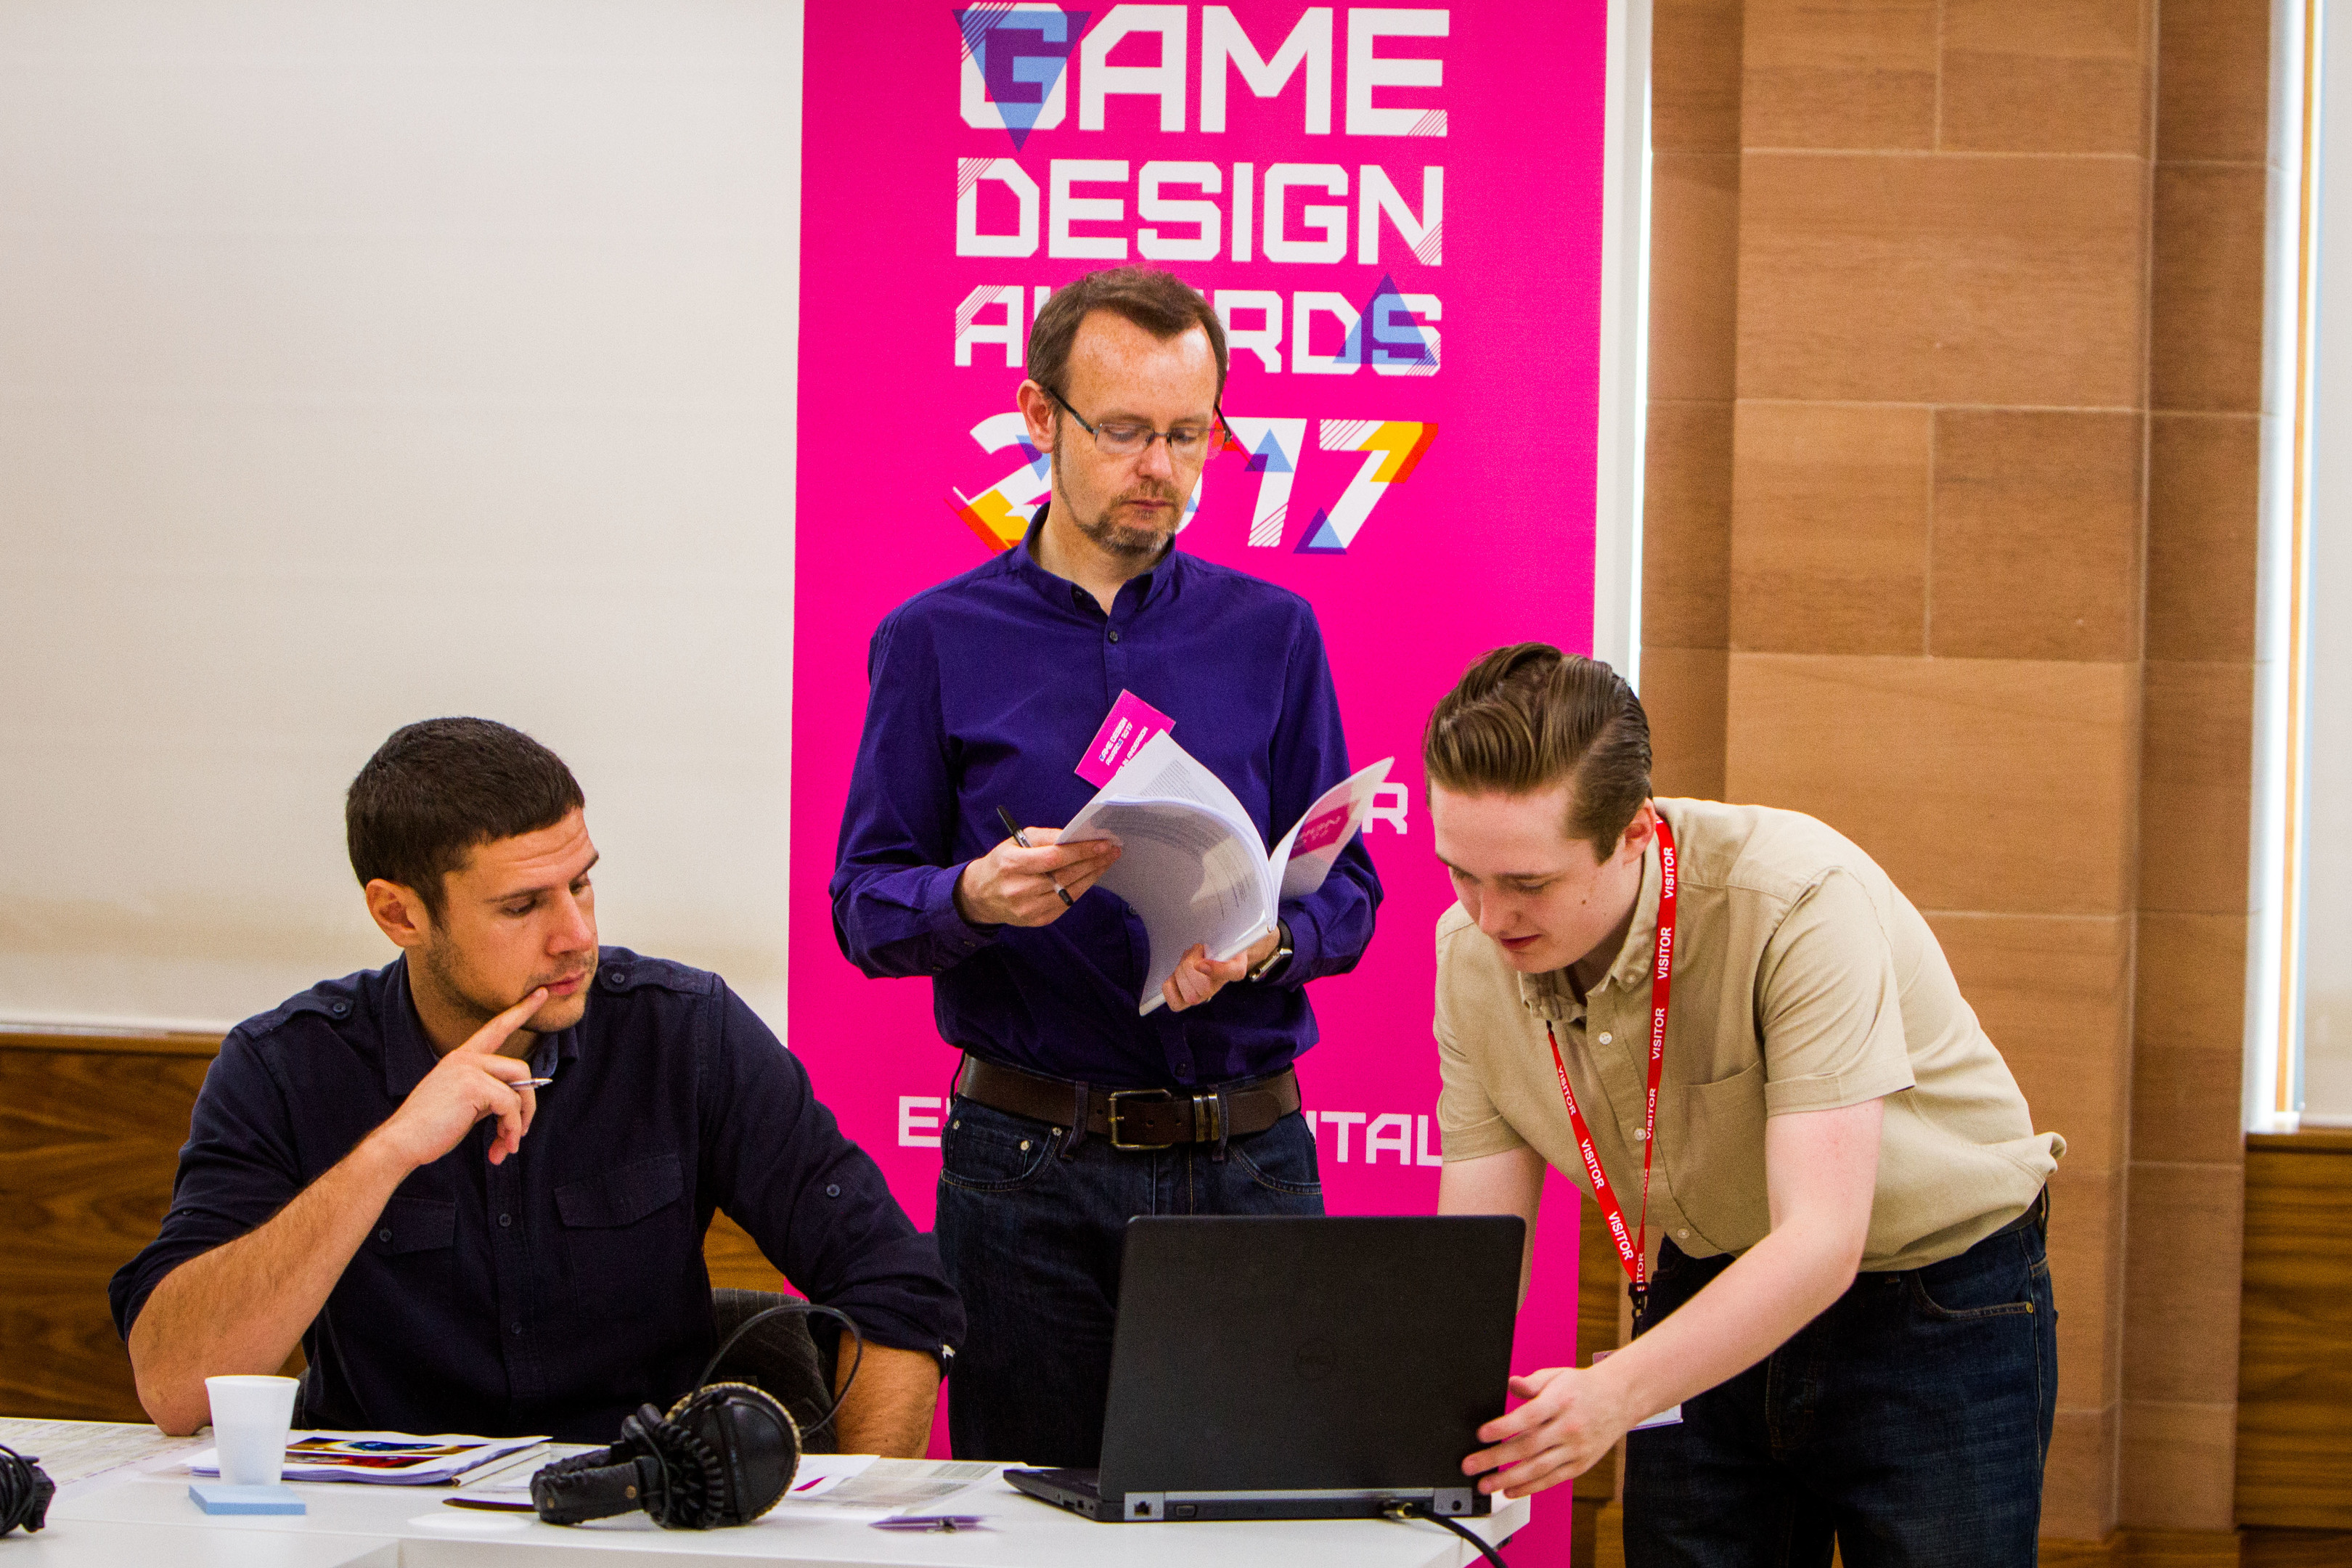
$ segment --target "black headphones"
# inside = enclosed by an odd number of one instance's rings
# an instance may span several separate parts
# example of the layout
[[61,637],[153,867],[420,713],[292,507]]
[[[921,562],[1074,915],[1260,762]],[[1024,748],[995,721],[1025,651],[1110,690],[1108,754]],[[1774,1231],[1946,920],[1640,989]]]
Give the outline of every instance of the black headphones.
[[846,1313],[805,1302],[790,1302],[754,1314],[735,1330],[706,1365],[698,1387],[677,1401],[665,1415],[649,1404],[624,1420],[619,1440],[609,1447],[551,1463],[533,1475],[530,1491],[540,1519],[567,1525],[641,1510],[665,1528],[698,1530],[751,1523],[776,1504],[792,1484],[803,1447],[801,1427],[779,1401],[751,1383],[706,1381],[736,1342],[754,1325],[781,1313],[820,1314],[839,1320],[856,1342],[849,1373],[815,1427],[831,1420],[862,1363],[863,1337]]
[[9,1447],[0,1447],[0,1536],[22,1526],[29,1534],[44,1529],[46,1510],[55,1494],[56,1485],[39,1467],[37,1458],[21,1456]]

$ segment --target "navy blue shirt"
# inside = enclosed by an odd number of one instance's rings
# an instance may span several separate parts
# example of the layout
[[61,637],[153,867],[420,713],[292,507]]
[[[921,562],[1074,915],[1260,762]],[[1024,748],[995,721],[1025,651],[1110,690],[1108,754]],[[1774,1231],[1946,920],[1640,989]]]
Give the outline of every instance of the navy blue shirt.
[[[299,1423],[312,1426],[614,1440],[622,1417],[646,1401],[665,1405],[689,1387],[716,1346],[703,1237],[716,1207],[737,1220],[798,1289],[846,1312],[875,1342],[934,1353],[961,1341],[964,1318],[929,1235],[917,1232],[872,1160],[842,1134],[797,1060],[717,975],[608,946],[578,1026],[536,1041],[537,1115],[519,1151],[494,1167],[486,1159],[496,1121],[482,1121],[446,1156],[411,1173],[391,1199],[301,1342],[310,1366]],[[318,985],[232,1031],[205,1079],[161,1235],[113,1277],[109,1295],[124,1337],[152,1289],[176,1266],[257,1228],[389,1117],[437,1061],[410,1000],[404,960]]]
[[1295,955],[1269,982],[1231,984],[1202,1007],[1137,1016],[1150,952],[1145,928],[1122,900],[1097,887],[1044,928],[973,927],[957,912],[952,890],[964,865],[1003,841],[1000,805],[1023,824],[1060,826],[1096,793],[1074,770],[1123,689],[1171,717],[1173,739],[1231,788],[1269,845],[1350,770],[1332,679],[1312,607],[1297,594],[1174,550],[1119,591],[1107,616],[1085,590],[1036,564],[1034,522],[1024,543],[911,599],[883,620],[869,647],[869,702],[830,889],[841,951],[870,976],[931,975],[941,1037],[982,1058],[1049,1076],[1121,1088],[1224,1082],[1278,1070],[1318,1038],[1305,983],[1353,968],[1370,939],[1382,890],[1360,837],[1347,848],[1317,894],[1282,905]]

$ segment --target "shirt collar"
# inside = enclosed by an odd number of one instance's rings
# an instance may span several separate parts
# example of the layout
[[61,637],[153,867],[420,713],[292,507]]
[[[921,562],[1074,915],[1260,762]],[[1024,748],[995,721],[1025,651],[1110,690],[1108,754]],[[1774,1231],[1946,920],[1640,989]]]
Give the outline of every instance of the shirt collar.
[[[383,1064],[386,1094],[395,1101],[404,1100],[440,1060],[415,1009],[409,984],[405,953],[385,972],[391,993],[384,1005]],[[553,1077],[557,1065],[578,1058],[585,1016],[581,1023],[551,1036],[540,1036],[527,1057],[536,1077]]]
[[386,970],[388,994],[383,1004],[383,1066],[385,1094],[395,1102],[403,1101],[435,1067],[437,1058],[415,1009],[411,991],[405,953]]
[[[1613,987],[1631,995],[1648,984],[1654,960],[1661,875],[1658,841],[1654,834],[1643,856],[1641,888],[1631,924],[1619,952],[1596,991]],[[1537,1016],[1552,1020],[1569,1019],[1583,1012],[1564,968],[1541,973],[1518,975],[1522,1005]]]
[[[1037,510],[1020,543],[1012,551],[1012,569],[1056,605],[1084,611],[1090,599],[1078,585],[1046,570],[1036,559],[1035,548],[1051,504],[1049,497]],[[1139,587],[1138,610],[1150,604],[1164,587],[1171,587],[1177,577],[1180,554],[1172,540],[1151,568],[1123,585],[1118,597],[1124,599],[1129,587]],[[1115,605],[1103,607],[1106,613],[1117,609]]]

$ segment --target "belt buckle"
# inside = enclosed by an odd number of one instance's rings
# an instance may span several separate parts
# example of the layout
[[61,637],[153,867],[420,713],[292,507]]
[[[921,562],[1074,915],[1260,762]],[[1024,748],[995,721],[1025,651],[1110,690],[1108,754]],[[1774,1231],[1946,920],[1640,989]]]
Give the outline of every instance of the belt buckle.
[[1119,1132],[1119,1101],[1124,1098],[1155,1097],[1161,1101],[1172,1100],[1171,1092],[1164,1089],[1111,1090],[1108,1094],[1107,1116],[1111,1144],[1115,1150],[1143,1151],[1161,1147],[1151,1143],[1132,1143],[1122,1141]]

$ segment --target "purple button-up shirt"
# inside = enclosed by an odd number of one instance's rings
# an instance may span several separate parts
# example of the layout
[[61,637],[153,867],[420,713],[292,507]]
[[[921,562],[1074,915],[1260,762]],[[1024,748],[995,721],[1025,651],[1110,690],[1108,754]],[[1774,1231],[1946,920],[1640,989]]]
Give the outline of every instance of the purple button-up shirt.
[[960,916],[951,893],[964,865],[1003,839],[1000,805],[1024,825],[1061,826],[1096,793],[1074,770],[1123,689],[1171,717],[1173,738],[1230,787],[1269,844],[1350,770],[1330,672],[1311,606],[1297,594],[1174,550],[1120,590],[1107,616],[1087,592],[1036,564],[1036,523],[1022,545],[912,598],[882,621],[869,646],[869,702],[831,887],[836,937],[845,955],[871,976],[931,975],[941,1037],[984,1058],[1049,1076],[1119,1088],[1220,1083],[1279,1070],[1318,1037],[1304,983],[1352,968],[1370,938],[1381,887],[1360,837],[1347,848],[1317,894],[1282,905],[1295,955],[1266,983],[1234,983],[1197,1008],[1137,1016],[1150,952],[1144,926],[1123,900],[1098,886],[1044,928],[974,927]]

